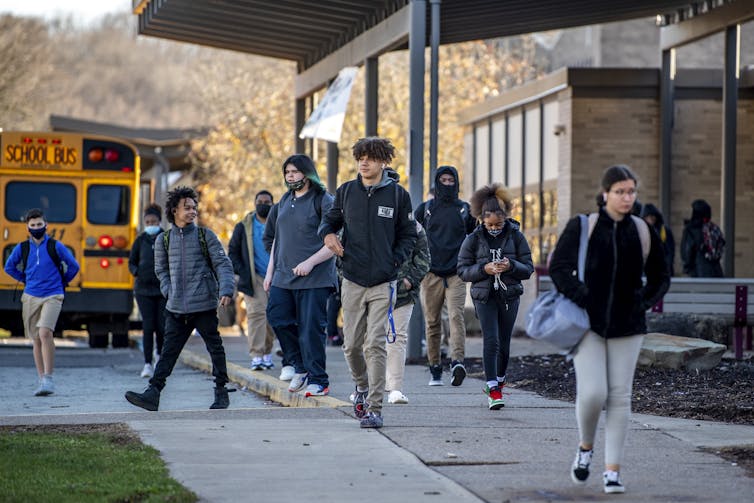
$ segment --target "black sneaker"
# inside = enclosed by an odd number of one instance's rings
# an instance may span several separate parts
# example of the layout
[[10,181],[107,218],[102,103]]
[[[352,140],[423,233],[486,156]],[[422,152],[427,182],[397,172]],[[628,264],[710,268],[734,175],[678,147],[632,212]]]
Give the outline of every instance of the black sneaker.
[[462,383],[466,376],[466,371],[464,366],[462,362],[458,361],[453,361],[451,364],[451,375],[452,373],[451,384],[453,386],[460,386]]
[[360,428],[381,428],[383,425],[383,420],[381,415],[373,412],[370,412],[361,419],[360,424]]
[[352,401],[353,405],[354,415],[359,419],[363,418],[366,414],[368,406],[366,399],[368,392],[367,390],[362,392],[357,389],[354,392]]
[[136,406],[149,411],[157,411],[159,406],[160,392],[156,387],[150,385],[143,393],[139,393],[128,391],[124,394],[127,401]]
[[443,386],[442,375],[442,365],[430,365],[429,368],[431,375],[431,379],[428,384],[430,386]]
[[229,406],[229,402],[228,389],[224,387],[216,387],[214,391],[215,397],[214,401],[210,407],[210,409],[227,409]]
[[604,484],[604,492],[609,494],[620,493],[625,493],[625,488],[621,482],[619,472],[610,470],[604,472],[603,476]]
[[572,466],[571,477],[574,483],[579,484],[584,484],[589,476],[589,468],[591,460],[593,454],[593,450],[583,450],[580,446],[579,448]]

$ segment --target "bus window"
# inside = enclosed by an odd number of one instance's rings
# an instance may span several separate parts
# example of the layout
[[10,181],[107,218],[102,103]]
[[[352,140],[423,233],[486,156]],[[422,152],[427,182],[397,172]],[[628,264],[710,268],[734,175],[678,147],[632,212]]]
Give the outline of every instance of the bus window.
[[103,225],[125,225],[129,223],[130,207],[130,191],[129,187],[120,185],[92,185],[88,187],[87,196],[87,219],[89,223]]
[[66,183],[34,182],[10,182],[6,185],[5,198],[5,219],[11,222],[22,222],[27,211],[32,208],[42,208],[48,223],[72,223],[76,217],[76,189],[73,185]]

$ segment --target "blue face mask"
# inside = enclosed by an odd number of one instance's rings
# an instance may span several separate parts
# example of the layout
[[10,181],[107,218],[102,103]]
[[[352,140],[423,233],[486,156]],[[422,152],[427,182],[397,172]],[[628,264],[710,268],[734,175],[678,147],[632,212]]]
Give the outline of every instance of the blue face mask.
[[155,235],[159,232],[161,228],[158,226],[146,226],[145,228],[145,232],[150,235]]

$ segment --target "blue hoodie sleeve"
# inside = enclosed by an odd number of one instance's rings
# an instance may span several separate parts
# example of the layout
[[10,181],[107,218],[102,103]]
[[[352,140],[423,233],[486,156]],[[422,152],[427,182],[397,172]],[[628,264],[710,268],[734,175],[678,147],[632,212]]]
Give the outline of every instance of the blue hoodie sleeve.
[[17,268],[20,262],[21,258],[21,245],[19,244],[14,247],[14,248],[11,254],[5,264],[4,268],[5,272],[16,280],[20,282],[25,283],[26,278],[25,274]]
[[66,264],[65,277],[65,283],[70,283],[78,273],[81,268],[67,247],[58,241],[56,244],[56,250],[62,262]]

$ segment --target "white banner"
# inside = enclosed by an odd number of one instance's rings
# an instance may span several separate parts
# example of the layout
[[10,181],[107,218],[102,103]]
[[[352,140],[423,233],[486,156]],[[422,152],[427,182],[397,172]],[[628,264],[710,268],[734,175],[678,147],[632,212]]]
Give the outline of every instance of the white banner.
[[311,138],[324,140],[337,143],[340,138],[348,102],[357,71],[357,67],[346,67],[339,72],[338,76],[328,89],[324,97],[310,116],[299,134],[299,138]]

